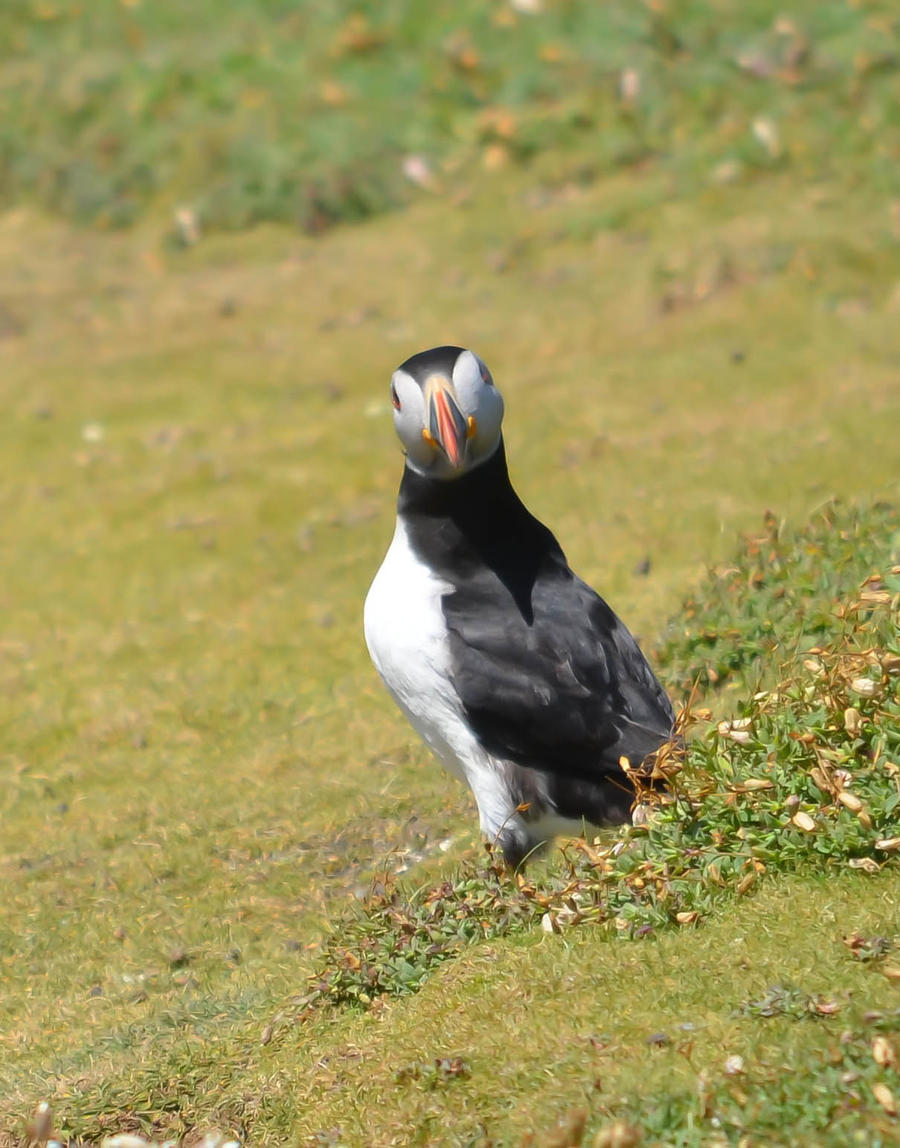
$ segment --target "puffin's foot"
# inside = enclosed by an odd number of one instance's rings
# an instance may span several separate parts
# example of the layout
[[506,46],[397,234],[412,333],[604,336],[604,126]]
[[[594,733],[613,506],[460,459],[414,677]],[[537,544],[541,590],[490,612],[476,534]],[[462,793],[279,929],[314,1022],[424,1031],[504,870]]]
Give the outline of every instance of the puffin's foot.
[[512,871],[523,871],[527,861],[537,858],[545,852],[552,838],[543,839],[532,834],[521,821],[518,825],[507,824],[494,839],[502,851],[504,862]]

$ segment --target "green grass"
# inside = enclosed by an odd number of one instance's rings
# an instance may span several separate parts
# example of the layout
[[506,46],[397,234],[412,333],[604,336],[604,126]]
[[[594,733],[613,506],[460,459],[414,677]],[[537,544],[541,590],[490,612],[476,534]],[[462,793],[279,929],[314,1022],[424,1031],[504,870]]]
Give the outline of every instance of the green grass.
[[[879,559],[890,564],[900,553],[896,511],[877,506],[869,512],[831,513],[790,542],[767,535],[766,568],[777,573],[783,561],[799,569],[804,553],[818,552],[831,578],[806,603],[821,625],[820,643],[805,656],[797,652],[773,688],[752,694],[741,706],[742,716],[716,724],[685,711],[681,726],[705,725],[703,733],[658,759],[654,770],[668,781],[668,793],[646,792],[650,818],[602,848],[585,848],[548,880],[504,879],[503,869],[471,870],[426,890],[376,889],[361,911],[347,916],[328,942],[302,1007],[326,1004],[369,1006],[386,994],[400,996],[416,992],[430,972],[472,944],[527,931],[538,923],[553,933],[579,925],[603,926],[609,936],[644,938],[665,927],[697,925],[719,909],[724,899],[747,895],[763,877],[846,868],[877,874],[900,855],[900,725],[896,691],[900,660],[895,613],[900,600],[900,564],[884,575],[873,574],[844,602],[835,592],[849,565],[865,560],[856,548],[861,525],[881,525]],[[735,561],[732,574],[751,582],[758,546]],[[785,631],[802,636],[803,613],[781,613]],[[757,606],[778,589],[760,576],[752,603]],[[860,948],[860,956],[876,957],[890,951],[890,939]],[[734,629],[734,643],[758,650],[758,642]],[[688,663],[693,652],[689,633],[679,652]],[[733,625],[746,621],[740,606],[727,618]]]
[[[666,172],[680,196],[696,194],[712,177],[750,182],[773,170],[790,169],[801,179],[854,179],[857,170],[882,194],[899,194],[896,146],[890,134],[897,117],[898,18],[890,0],[795,4],[788,14],[769,0],[712,4],[678,0],[649,4],[548,2],[532,16],[500,3],[422,4],[357,0],[302,5],[244,0],[176,5],[127,0],[13,0],[0,12],[0,183],[6,203],[29,199],[81,221],[121,227],[160,205],[188,207],[205,226],[232,228],[272,219],[315,231],[335,221],[357,219],[406,202],[412,189],[403,174],[403,162],[413,155],[429,166],[424,182],[440,194],[454,194],[482,165],[527,164],[548,154],[584,182],[648,161]],[[629,95],[626,71],[638,78]]]
[[[186,250],[169,244],[172,204],[190,201],[211,225],[280,217],[255,191],[234,215],[213,208],[260,165],[205,146],[218,132],[295,147],[272,112],[272,136],[258,130],[259,109],[208,99],[208,88],[244,90],[219,61],[235,45],[252,55],[255,29],[291,19],[284,9],[195,7],[185,28],[174,6],[4,6],[0,43],[12,46],[0,80],[6,201],[18,205],[0,218],[0,1129],[18,1144],[33,1106],[51,1100],[56,1129],[96,1142],[105,1132],[138,1127],[149,1134],[237,1132],[247,1143],[549,1142],[557,1122],[585,1108],[589,1136],[616,1119],[645,1127],[645,1143],[775,1142],[798,1119],[807,1141],[887,1143],[896,1127],[870,1090],[892,1072],[871,1051],[877,1024],[893,1024],[896,952],[858,962],[840,938],[897,936],[896,878],[843,868],[776,875],[705,912],[702,926],[658,929],[640,942],[606,940],[603,929],[529,927],[457,951],[417,991],[361,1011],[299,1005],[373,876],[400,875],[402,897],[478,868],[482,854],[469,795],[438,770],[379,687],[361,641],[361,601],[389,540],[401,459],[390,427],[386,382],[411,351],[440,342],[474,345],[489,362],[507,401],[506,434],[514,482],[559,536],[575,568],[614,602],[680,692],[695,678],[717,718],[805,655],[830,613],[894,546],[900,423],[895,345],[899,283],[886,5],[807,5],[791,14],[813,45],[803,78],[750,81],[732,52],[755,38],[766,52],[786,51],[773,9],[730,11],[719,41],[700,52],[706,7],[671,8],[648,41],[649,10],[557,6],[478,42],[509,61],[489,73],[528,79],[516,52],[557,39],[587,45],[580,20],[616,20],[616,35],[604,40],[595,119],[564,120],[589,88],[559,69],[549,102],[489,85],[483,103],[464,104],[473,78],[453,64],[446,128],[422,128],[436,105],[386,116],[397,104],[394,37],[364,58],[324,53],[347,12],[297,15],[304,36],[271,35],[277,79],[245,67],[266,105],[288,108],[307,52],[319,72],[358,92],[347,107],[321,111],[323,181],[356,151],[355,100],[377,110],[364,124],[386,172],[409,149],[435,160],[440,189],[405,210],[312,238],[292,226],[261,225],[244,235],[214,233]],[[639,42],[647,117],[617,136],[617,44]],[[517,121],[505,168],[484,172],[484,106],[511,105]],[[794,1001],[824,998],[840,1013],[757,1017],[748,1007],[778,986]],[[670,106],[673,124],[656,124],[652,156],[633,164],[632,135]],[[786,153],[775,161],[751,134],[750,118],[772,118]],[[664,61],[667,21],[686,27],[692,53]],[[154,74],[171,92],[145,119],[132,116]],[[135,222],[112,235],[75,228],[59,216]],[[82,156],[89,184],[83,211],[64,172]],[[128,181],[134,155],[159,171],[142,190]],[[857,518],[822,511],[834,495],[860,502]],[[432,28],[420,37],[427,63],[446,41]],[[559,859],[533,876],[551,886],[567,874]],[[716,91],[734,99],[736,121],[714,110]],[[668,148],[666,133],[685,125],[684,148]],[[122,144],[98,160],[111,124]],[[741,1055],[747,1072],[731,1078],[724,1062]],[[738,159],[741,170],[710,178],[716,166]]]
[[770,511],[760,529],[747,535],[734,558],[711,570],[705,583],[685,599],[656,650],[656,659],[670,687],[686,695],[695,689],[742,690],[746,694],[775,681],[784,666],[812,648],[844,638],[853,628],[857,616],[852,610],[836,615],[836,606],[855,601],[860,585],[875,571],[892,580],[885,565],[900,549],[897,508],[885,502],[864,508],[825,504],[801,529],[786,529]]
[[[266,1044],[267,1030],[249,1027],[242,1038],[215,1039],[196,1019],[172,1041],[166,1059],[135,1065],[120,1049],[103,1050],[113,1063],[101,1075],[88,1071],[69,1077],[54,1099],[68,1126],[89,1134],[127,1126],[168,1135],[197,1124],[245,1134],[252,1143],[478,1143],[480,1138],[517,1146],[530,1129],[547,1145],[553,1128],[575,1109],[587,1110],[591,1135],[618,1119],[643,1127],[646,1143],[711,1144],[722,1136],[736,1143],[742,1124],[756,1143],[890,1144],[896,1128],[873,1096],[872,1084],[897,1082],[873,1057],[872,1041],[881,1031],[896,1046],[897,988],[876,967],[855,960],[840,939],[850,930],[877,934],[896,918],[895,879],[849,875],[841,880],[794,877],[772,882],[698,931],[670,932],[639,943],[608,944],[587,928],[551,937],[538,930],[505,942],[479,945],[440,972],[419,992],[375,1013],[318,1016],[278,1026]],[[749,1006],[772,995],[776,985],[813,998],[822,1010],[759,1016]],[[730,1056],[742,1057],[745,1072],[736,1079],[725,1071]],[[463,1060],[466,1072],[447,1073],[435,1062]]]
[[900,846],[900,735],[896,690],[900,653],[889,603],[900,591],[900,573],[868,592],[887,601],[843,610],[830,628],[847,630],[801,663],[799,657],[772,690],[760,691],[741,704],[741,716],[715,724],[695,718],[704,731],[656,762],[657,775],[667,780],[670,794],[646,793],[650,819],[603,850],[587,850],[587,863],[571,859],[554,884],[503,883],[491,869],[484,879],[472,873],[404,901],[394,890],[376,892],[360,920],[351,917],[329,944],[310,999],[368,1005],[377,994],[414,992],[429,969],[453,956],[462,945],[527,928],[542,912],[551,930],[587,922],[604,925],[625,936],[640,937],[667,926],[695,924],[717,909],[724,896],[745,895],[763,875],[849,866],[874,873],[891,863]]

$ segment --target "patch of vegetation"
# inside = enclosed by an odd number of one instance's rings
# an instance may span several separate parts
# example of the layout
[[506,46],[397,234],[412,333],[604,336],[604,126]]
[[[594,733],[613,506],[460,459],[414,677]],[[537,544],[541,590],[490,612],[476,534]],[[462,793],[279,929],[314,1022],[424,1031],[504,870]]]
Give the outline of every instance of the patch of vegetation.
[[467,944],[519,932],[533,923],[533,908],[501,879],[500,870],[488,869],[485,873],[465,872],[456,879],[408,895],[394,883],[369,896],[361,913],[345,919],[326,943],[326,956],[309,999],[324,998],[336,1004],[369,1004],[381,994],[402,995],[416,991],[424,977],[435,967],[455,955]]
[[840,1009],[837,1003],[825,998],[820,994],[812,994],[794,985],[772,985],[760,999],[743,1002],[740,1011],[742,1015],[759,1018],[789,1017],[797,1020],[832,1016]]
[[877,962],[887,955],[893,948],[893,939],[883,936],[877,935],[865,937],[855,931],[843,938],[843,943],[847,946],[853,959],[864,963]]
[[412,1064],[399,1069],[395,1075],[395,1080],[399,1085],[414,1082],[425,1091],[432,1091],[453,1081],[467,1078],[470,1074],[470,1068],[461,1057],[439,1057],[429,1062]]
[[213,0],[184,5],[123,0],[43,0],[4,5],[0,18],[0,184],[6,204],[29,198],[75,219],[113,227],[131,223],[156,202],[181,203],[181,232],[189,241],[198,227],[237,228],[263,220],[283,220],[315,233],[334,221],[357,219],[402,203],[413,188],[455,193],[470,166],[493,168],[530,161],[550,150],[568,155],[567,167],[582,183],[619,168],[658,160],[683,193],[709,181],[736,182],[788,167],[813,180],[865,164],[868,180],[888,194],[898,191],[897,161],[882,137],[897,117],[898,17],[889,0],[856,5],[799,0],[787,16],[769,0],[711,6],[686,0],[649,4],[485,4],[470,0],[450,6],[341,0],[311,5],[232,0],[226,18]]
[[[765,1144],[788,1145],[807,1143],[838,1148],[856,1141],[865,1120],[865,1144],[880,1147],[894,1142],[898,1109],[895,1071],[899,1056],[893,1039],[900,1025],[900,1010],[875,1016],[830,1042],[826,1050],[774,1062],[745,1065],[740,1057],[732,1060],[722,1078],[713,1081],[701,1076],[696,1094],[673,1095],[652,1090],[641,1097],[641,1103],[599,1128],[591,1142],[597,1148],[635,1148],[643,1144],[662,1144],[686,1148],[703,1145],[745,1143],[742,1137],[765,1137]],[[543,1141],[527,1140],[538,1148],[580,1148],[587,1128],[587,1113],[573,1113],[565,1123],[566,1139],[552,1135]]]
[[734,559],[711,569],[702,586],[685,600],[653,654],[671,688],[685,694],[696,688],[728,686],[753,690],[777,677],[779,666],[819,643],[833,641],[843,630],[843,613],[839,605],[872,569],[878,568],[890,552],[900,553],[900,516],[895,505],[882,502],[866,507],[828,503],[804,526],[788,529],[772,513],[766,514],[763,530],[746,535]]
[[[647,790],[642,794],[652,811],[643,824],[627,829],[615,843],[601,847],[579,842],[568,854],[568,868],[533,884],[519,874],[515,887],[490,868],[484,875],[465,870],[456,880],[406,898],[397,888],[380,892],[330,936],[304,1007],[321,1000],[368,1005],[377,995],[413,992],[432,969],[473,941],[524,930],[540,918],[545,929],[556,932],[587,922],[623,937],[643,937],[668,926],[690,927],[709,915],[727,897],[746,895],[764,875],[809,870],[833,871],[843,866],[876,874],[900,855],[900,646],[896,616],[900,598],[900,565],[867,577],[859,593],[822,618],[832,629],[832,645],[812,647],[773,689],[759,692],[742,704],[740,717],[707,725],[683,752],[671,746],[653,768],[668,783],[669,793]],[[803,531],[795,541],[801,555],[810,553],[813,538],[831,537],[834,520],[825,515],[816,532]],[[882,555],[887,560],[889,543],[884,527],[896,519],[881,507],[873,509],[874,524],[881,527]],[[738,584],[752,586],[759,550],[749,548]],[[752,646],[756,636],[752,624],[735,638]],[[789,548],[782,543],[779,566],[794,566]],[[796,595],[802,613],[794,627],[802,626],[809,594]],[[839,534],[844,548],[855,548],[855,531]],[[778,621],[786,633],[789,627],[787,610]],[[693,719],[688,708],[680,717],[684,727]],[[745,598],[733,600],[737,619]]]

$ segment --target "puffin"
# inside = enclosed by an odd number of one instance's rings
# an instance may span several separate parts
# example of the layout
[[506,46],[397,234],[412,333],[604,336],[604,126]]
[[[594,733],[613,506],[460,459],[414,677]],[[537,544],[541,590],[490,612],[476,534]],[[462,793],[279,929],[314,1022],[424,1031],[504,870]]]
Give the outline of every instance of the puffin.
[[442,345],[411,356],[392,374],[390,388],[394,425],[405,452],[393,539],[364,601],[364,634],[373,664],[397,705],[439,761],[472,789],[483,834],[514,870],[560,835],[578,837],[588,828],[626,823],[637,800],[631,778],[673,734],[673,706],[630,632],[607,603],[571,570],[557,538],[524,505],[510,482],[502,432],[504,401],[485,362],[472,350]]

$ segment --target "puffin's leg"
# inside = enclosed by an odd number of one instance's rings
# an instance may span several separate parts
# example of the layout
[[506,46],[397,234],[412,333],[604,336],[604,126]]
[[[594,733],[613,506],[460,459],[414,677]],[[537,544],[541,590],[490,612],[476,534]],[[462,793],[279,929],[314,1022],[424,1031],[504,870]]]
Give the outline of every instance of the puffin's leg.
[[522,810],[520,800],[510,787],[507,772],[501,764],[486,756],[484,760],[466,763],[466,777],[475,798],[478,810],[481,830],[488,842],[501,848],[506,862],[513,869],[517,868],[532,850],[536,843],[528,829]]

